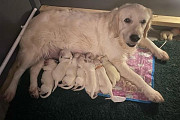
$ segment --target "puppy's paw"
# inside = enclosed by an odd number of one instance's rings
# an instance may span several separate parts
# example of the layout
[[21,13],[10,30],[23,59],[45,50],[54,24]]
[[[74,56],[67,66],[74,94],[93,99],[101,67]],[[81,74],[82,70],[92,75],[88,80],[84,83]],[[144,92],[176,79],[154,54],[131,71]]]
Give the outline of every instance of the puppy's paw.
[[16,87],[14,86],[9,86],[6,90],[3,96],[4,100],[7,102],[11,102],[14,97],[16,93]]
[[32,97],[37,99],[38,97],[39,99],[39,88],[36,86],[30,86],[29,91],[29,92]]
[[155,54],[155,55],[157,58],[158,59],[159,59],[164,61],[169,60],[169,55],[164,51],[160,49],[158,49],[158,50]]
[[153,102],[158,103],[164,102],[164,99],[161,94],[157,91],[153,89],[152,90],[152,91],[146,94],[145,94],[148,99]]

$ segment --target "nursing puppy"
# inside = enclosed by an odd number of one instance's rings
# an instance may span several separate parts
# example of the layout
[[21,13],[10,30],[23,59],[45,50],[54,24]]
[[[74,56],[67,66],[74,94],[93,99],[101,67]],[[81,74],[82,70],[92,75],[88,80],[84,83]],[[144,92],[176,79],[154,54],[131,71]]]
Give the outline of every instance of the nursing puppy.
[[60,53],[59,59],[59,63],[55,69],[53,70],[52,75],[55,82],[55,84],[53,90],[54,91],[57,87],[59,82],[62,81],[62,80],[66,74],[68,68],[71,64],[72,60],[72,54],[70,50],[69,52],[69,50],[65,48],[66,49],[61,50]]
[[53,89],[54,85],[54,80],[52,76],[52,71],[56,68],[57,64],[55,60],[51,59],[47,60],[46,59],[46,63],[43,67],[44,72],[43,72],[41,80],[41,84],[42,84],[40,88],[40,93],[39,93],[41,98],[47,98],[51,93]]
[[83,52],[85,53],[90,52],[97,55],[107,56],[110,62],[117,68],[121,75],[133,84],[140,90],[144,93],[149,100],[155,102],[163,102],[164,100],[160,93],[155,90],[150,86],[137,74],[132,70],[129,67],[126,63],[127,55],[133,52],[138,44],[147,48],[159,59],[168,60],[169,58],[168,54],[164,51],[157,47],[152,41],[147,38],[147,34],[150,27],[151,26],[152,14],[151,10],[141,5],[137,4],[127,4],[120,7],[109,12],[101,13],[90,13],[78,11],[70,10],[61,11],[53,10],[41,13],[32,20],[29,25],[21,40],[20,45],[20,49],[17,58],[10,71],[7,79],[1,90],[4,95],[5,100],[9,102],[14,98],[19,80],[24,71],[35,64],[40,60],[46,55],[53,49],[62,49],[67,48],[73,52]]
[[49,53],[43,56],[45,57],[42,58],[35,64],[30,68],[30,84],[29,91],[30,95],[34,98],[39,98],[39,92],[38,83],[37,85],[38,81],[38,76],[40,72],[40,71],[47,62],[46,60],[51,59],[55,59],[55,60],[59,59],[59,55],[60,49],[51,49]]
[[115,83],[120,80],[120,74],[115,67],[111,64],[106,56],[102,57],[101,60],[102,64],[105,69],[108,76],[111,82],[113,87],[117,84]]
[[84,55],[80,55],[78,59],[77,60],[77,68],[78,66],[77,71],[77,76],[75,80],[75,84],[73,88],[74,91],[79,91],[85,88],[86,74],[84,70],[83,66],[85,63],[84,59],[85,61],[85,56]]
[[97,78],[96,77],[95,64],[93,62],[94,55],[91,53],[87,53],[85,57],[85,61],[86,61],[83,65],[84,70],[86,75],[85,88],[86,91],[91,98],[94,99],[96,98],[99,91]]
[[[64,77],[61,84],[57,85],[60,87],[64,89],[70,89],[75,85],[75,81],[77,74],[77,58],[78,58],[80,54],[76,53],[72,59],[71,64],[69,64]],[[61,72],[63,69],[60,71]]]
[[127,99],[125,97],[115,96],[113,95],[112,90],[113,87],[109,78],[106,73],[106,71],[104,67],[102,65],[98,59],[96,59],[95,58],[94,63],[96,67],[96,74],[97,78],[96,79],[98,83],[99,87],[97,88],[99,89],[98,92],[100,92],[104,94],[109,94],[110,96],[110,98],[106,98],[106,99],[110,99],[114,102],[123,102]]

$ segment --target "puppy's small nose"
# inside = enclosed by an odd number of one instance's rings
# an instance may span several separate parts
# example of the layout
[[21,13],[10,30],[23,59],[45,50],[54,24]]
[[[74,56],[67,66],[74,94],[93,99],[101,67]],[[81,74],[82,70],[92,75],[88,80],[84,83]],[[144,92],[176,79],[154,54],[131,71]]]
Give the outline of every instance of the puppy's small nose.
[[130,40],[133,42],[137,42],[140,38],[137,34],[133,34],[130,36]]

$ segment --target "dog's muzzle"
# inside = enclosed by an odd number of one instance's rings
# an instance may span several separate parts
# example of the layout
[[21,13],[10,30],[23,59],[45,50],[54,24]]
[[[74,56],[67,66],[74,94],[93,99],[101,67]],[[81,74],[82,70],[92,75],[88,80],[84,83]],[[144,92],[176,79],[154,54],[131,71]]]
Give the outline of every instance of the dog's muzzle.
[[130,40],[133,42],[138,42],[140,39],[139,35],[135,34],[131,34],[133,35],[130,35]]
[[125,43],[130,47],[135,47],[137,43],[140,39],[139,35],[135,34],[131,34],[130,37],[129,37],[131,42],[129,43]]

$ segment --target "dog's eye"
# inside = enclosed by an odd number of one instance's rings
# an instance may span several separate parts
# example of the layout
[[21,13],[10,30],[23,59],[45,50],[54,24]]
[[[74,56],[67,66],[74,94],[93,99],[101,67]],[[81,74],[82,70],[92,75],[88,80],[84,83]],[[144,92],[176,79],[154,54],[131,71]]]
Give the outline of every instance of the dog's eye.
[[127,23],[131,23],[132,20],[129,18],[127,18],[123,20],[125,21],[123,22]]
[[141,20],[140,22],[141,24],[145,24],[146,22],[146,20]]

